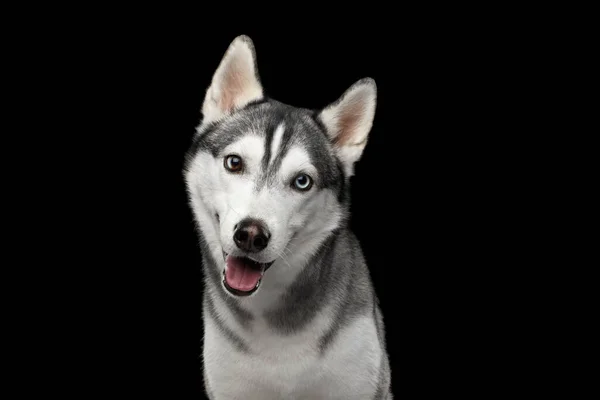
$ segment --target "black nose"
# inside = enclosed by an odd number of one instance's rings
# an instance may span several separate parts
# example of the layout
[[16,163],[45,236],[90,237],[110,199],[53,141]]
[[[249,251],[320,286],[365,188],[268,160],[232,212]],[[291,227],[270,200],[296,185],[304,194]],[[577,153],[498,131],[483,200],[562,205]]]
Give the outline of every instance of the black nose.
[[234,241],[239,249],[249,252],[258,252],[267,247],[270,235],[266,227],[260,221],[253,219],[244,219],[233,228],[235,229],[234,236]]

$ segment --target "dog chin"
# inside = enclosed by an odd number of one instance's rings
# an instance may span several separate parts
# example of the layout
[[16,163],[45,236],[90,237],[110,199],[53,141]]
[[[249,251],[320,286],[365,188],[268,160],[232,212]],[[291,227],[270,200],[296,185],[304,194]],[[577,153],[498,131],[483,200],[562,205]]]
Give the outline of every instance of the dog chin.
[[222,282],[225,289],[234,296],[243,297],[252,295],[259,289],[262,278],[267,269],[274,263],[274,260],[266,263],[262,263],[245,256],[233,256],[223,251],[225,266],[223,270],[223,278]]

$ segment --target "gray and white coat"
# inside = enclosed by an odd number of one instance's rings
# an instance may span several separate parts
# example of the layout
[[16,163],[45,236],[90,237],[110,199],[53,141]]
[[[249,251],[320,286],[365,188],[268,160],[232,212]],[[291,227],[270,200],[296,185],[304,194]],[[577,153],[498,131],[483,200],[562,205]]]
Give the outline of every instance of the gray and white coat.
[[[258,73],[254,45],[248,37],[240,36],[231,43],[215,73],[203,103],[203,118],[187,156],[185,174],[190,203],[197,224],[203,258],[205,289],[203,301],[204,340],[203,355],[204,381],[208,395],[212,400],[231,399],[392,399],[390,371],[385,341],[384,324],[377,298],[360,245],[348,226],[349,206],[349,180],[366,144],[375,113],[376,89],[374,81],[368,78],[356,82],[336,101],[322,110],[309,110],[280,103],[265,96]],[[268,266],[255,290],[245,297],[226,290],[224,274],[228,264],[224,255],[252,258],[255,262]],[[242,252],[232,238],[239,222],[248,218],[260,221],[269,231],[268,245],[259,252],[250,254]],[[244,167],[234,174],[223,165],[233,153]],[[310,188],[301,190],[293,185],[299,174],[310,180]]]

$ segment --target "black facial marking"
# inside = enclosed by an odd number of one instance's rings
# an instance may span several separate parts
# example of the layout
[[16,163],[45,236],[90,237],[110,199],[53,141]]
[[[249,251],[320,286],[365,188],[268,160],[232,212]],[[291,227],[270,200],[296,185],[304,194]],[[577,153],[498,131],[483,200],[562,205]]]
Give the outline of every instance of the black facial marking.
[[[265,146],[260,171],[255,178],[255,182],[257,189],[266,184],[276,184],[282,161],[293,146],[299,146],[307,152],[311,162],[317,171],[318,176],[314,178],[321,189],[328,188],[339,194],[339,187],[345,178],[342,171],[338,166],[339,161],[331,150],[331,144],[322,124],[316,119],[311,110],[297,108],[269,99],[264,99],[246,106],[229,117],[220,121],[210,124],[197,134],[186,157],[189,163],[199,151],[205,151],[210,153],[215,157],[220,156],[224,148],[241,137],[250,134],[255,134],[265,138]],[[283,122],[284,130],[276,155],[271,155],[271,146],[275,131]]]
[[267,129],[266,132],[264,153],[262,161],[262,172],[267,170],[271,155],[271,146],[276,128],[277,125],[273,124],[270,124]]
[[[259,189],[268,181],[272,182],[274,174],[273,162],[271,159],[273,156],[271,147],[274,139],[277,128],[284,123],[285,117],[285,109],[276,110],[269,121],[265,123],[267,127],[265,129],[266,134],[265,143],[264,155],[262,160],[260,176],[257,177],[256,182],[256,188]],[[276,152],[280,152],[281,144],[278,149],[275,149]],[[286,130],[284,125],[284,135]]]

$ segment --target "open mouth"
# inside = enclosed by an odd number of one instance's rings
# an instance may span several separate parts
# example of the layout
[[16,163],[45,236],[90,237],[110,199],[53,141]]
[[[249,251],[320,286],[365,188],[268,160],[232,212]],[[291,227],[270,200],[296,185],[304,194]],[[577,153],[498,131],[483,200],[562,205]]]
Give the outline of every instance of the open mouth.
[[261,280],[265,272],[273,263],[273,261],[268,263],[260,263],[249,258],[245,257],[235,257],[223,252],[224,258],[226,263],[226,267],[223,272],[223,283],[226,289],[231,293],[238,296],[247,296],[253,293],[259,288]]

